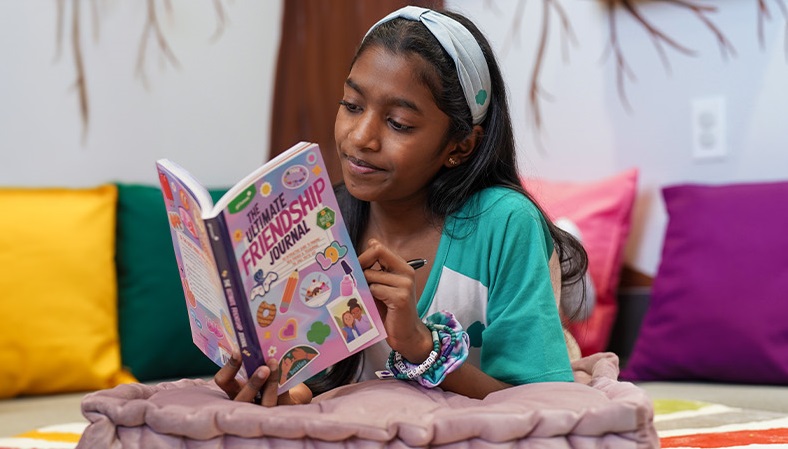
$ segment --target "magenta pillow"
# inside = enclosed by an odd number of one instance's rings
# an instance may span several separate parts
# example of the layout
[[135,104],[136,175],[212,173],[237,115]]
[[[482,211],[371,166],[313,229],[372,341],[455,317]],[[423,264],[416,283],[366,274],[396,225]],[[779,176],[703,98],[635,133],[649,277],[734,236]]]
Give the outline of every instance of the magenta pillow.
[[776,182],[717,186],[683,185],[664,188],[663,193],[669,219],[664,240],[661,260],[653,285],[652,298],[631,357],[621,377],[633,381],[676,380],[697,380],[739,383],[788,384],[788,206],[788,182]]
[[523,179],[523,184],[552,220],[567,218],[579,228],[584,246],[588,254],[590,276],[596,291],[596,303],[589,318],[585,321],[571,325],[570,330],[580,346],[583,356],[606,350],[617,311],[617,290],[622,264],[624,248],[630,231],[632,209],[637,191],[638,169],[630,169],[601,180],[581,182],[559,182],[540,179]]

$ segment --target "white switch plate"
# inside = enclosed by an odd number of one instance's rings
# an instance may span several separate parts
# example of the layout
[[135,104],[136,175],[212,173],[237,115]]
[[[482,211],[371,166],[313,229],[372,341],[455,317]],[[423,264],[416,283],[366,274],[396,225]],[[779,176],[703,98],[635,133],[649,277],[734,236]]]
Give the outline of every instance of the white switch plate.
[[727,155],[727,134],[726,111],[726,102],[724,96],[712,96],[693,99],[691,116],[692,126],[692,155],[694,160],[721,159]]

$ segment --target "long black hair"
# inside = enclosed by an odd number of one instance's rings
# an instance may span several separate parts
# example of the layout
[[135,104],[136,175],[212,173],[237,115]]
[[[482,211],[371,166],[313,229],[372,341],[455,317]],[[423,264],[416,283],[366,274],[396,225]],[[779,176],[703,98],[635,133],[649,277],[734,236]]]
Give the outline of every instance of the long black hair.
[[[481,125],[484,130],[470,158],[452,169],[441,168],[429,187],[427,209],[434,217],[443,218],[456,212],[476,193],[490,186],[502,186],[518,192],[530,199],[547,218],[543,210],[521,184],[517,165],[515,141],[503,78],[489,42],[472,21],[457,12],[438,11],[460,23],[468,29],[480,45],[488,66],[491,80],[491,94],[487,114]],[[397,18],[379,25],[367,35],[357,50],[351,66],[366,49],[373,47],[382,48],[391,54],[419,56],[426,62],[417,77],[430,89],[437,105],[451,120],[444,141],[462,141],[473,132],[472,116],[460,83],[454,62],[430,31],[420,22]],[[582,282],[587,268],[587,255],[581,244],[571,235],[546,219],[561,265],[563,286]],[[369,203],[355,198],[349,194],[343,184],[335,186],[341,211],[346,222],[355,247],[360,249],[362,236],[369,220]],[[360,362],[360,353],[333,367],[319,382],[309,384],[316,394],[352,380]]]

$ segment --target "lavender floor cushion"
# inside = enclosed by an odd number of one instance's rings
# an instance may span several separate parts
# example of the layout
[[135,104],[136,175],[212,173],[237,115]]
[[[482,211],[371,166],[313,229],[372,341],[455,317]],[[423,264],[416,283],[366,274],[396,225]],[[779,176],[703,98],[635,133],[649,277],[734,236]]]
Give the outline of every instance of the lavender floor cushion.
[[77,448],[155,448],[159,447],[200,448],[325,447],[339,445],[346,447],[464,447],[480,445],[487,447],[589,448],[594,447],[636,448],[659,447],[653,423],[653,407],[645,392],[631,383],[617,381],[617,358],[611,354],[597,354],[574,362],[577,383],[544,383],[519,386],[492,394],[483,400],[475,400],[436,389],[428,390],[407,382],[392,380],[366,382],[343,387],[317,397],[311,404],[267,409],[252,404],[231,402],[212,382],[187,379],[155,385],[130,384],[90,394],[82,402],[83,412],[90,423]]

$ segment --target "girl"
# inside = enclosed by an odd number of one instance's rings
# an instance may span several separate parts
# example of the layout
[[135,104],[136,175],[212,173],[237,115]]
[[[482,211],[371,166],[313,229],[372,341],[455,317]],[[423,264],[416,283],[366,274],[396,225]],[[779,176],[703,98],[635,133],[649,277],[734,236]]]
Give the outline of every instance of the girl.
[[355,324],[355,318],[352,313],[348,310],[343,313],[341,318],[343,325],[341,328],[346,342],[349,343],[353,341],[357,337],[361,334]]
[[[378,370],[388,367],[386,374],[405,379],[410,373],[419,383],[477,398],[513,385],[546,381],[573,381],[573,377],[556,302],[560,286],[581,282],[587,266],[586,253],[576,240],[549,221],[520,185],[513,134],[503,79],[488,42],[474,24],[459,14],[406,6],[386,17],[372,27],[356,52],[335,121],[336,144],[345,183],[337,188],[343,213],[388,334],[387,345],[379,344],[351,358],[337,365],[306,388],[302,385],[279,397],[279,403],[309,402],[312,395],[355,380],[372,378]],[[234,379],[241,357],[235,357],[216,375],[216,383],[237,400],[250,401],[263,385],[263,404],[276,405],[276,383],[266,382],[271,368],[260,367],[244,386]],[[414,270],[405,261],[416,258],[428,259],[427,269]]]
[[355,322],[355,326],[361,334],[362,334],[371,329],[372,325],[369,318],[366,314],[362,309],[357,298],[351,298],[347,303],[350,312],[354,318]]

